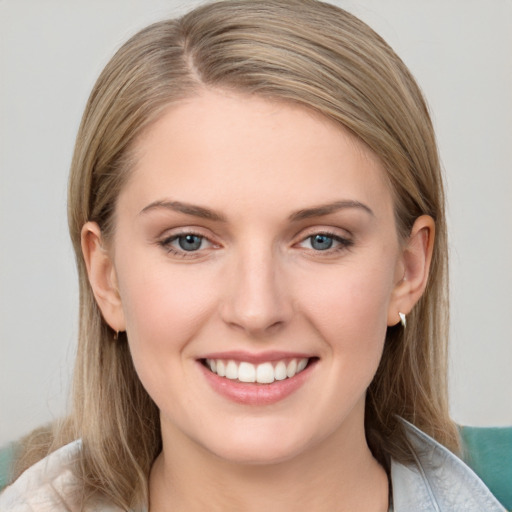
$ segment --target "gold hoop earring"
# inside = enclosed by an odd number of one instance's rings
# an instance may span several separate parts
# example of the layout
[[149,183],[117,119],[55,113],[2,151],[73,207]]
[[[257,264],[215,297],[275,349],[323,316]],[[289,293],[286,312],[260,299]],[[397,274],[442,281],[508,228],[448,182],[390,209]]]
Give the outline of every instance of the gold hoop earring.
[[400,323],[405,330],[407,322],[406,321],[406,315],[404,313],[400,312],[398,312],[398,314],[400,318]]
[[116,330],[113,336],[114,341],[117,341],[119,338],[119,331]]

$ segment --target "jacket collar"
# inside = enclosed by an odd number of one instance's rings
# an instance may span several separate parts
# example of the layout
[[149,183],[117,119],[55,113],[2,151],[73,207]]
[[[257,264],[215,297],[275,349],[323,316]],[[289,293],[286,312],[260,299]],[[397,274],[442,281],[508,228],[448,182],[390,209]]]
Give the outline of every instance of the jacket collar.
[[391,475],[393,498],[393,512],[422,512],[439,512],[504,512],[505,510],[475,473],[458,458],[446,448],[405,420],[401,419],[404,425],[414,459],[413,463],[405,465],[393,460],[391,464]]

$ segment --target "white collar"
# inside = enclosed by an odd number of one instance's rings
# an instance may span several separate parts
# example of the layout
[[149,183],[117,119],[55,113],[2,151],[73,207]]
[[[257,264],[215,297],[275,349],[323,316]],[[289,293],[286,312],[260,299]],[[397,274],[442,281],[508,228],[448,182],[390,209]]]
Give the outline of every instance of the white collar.
[[407,465],[392,461],[391,466],[391,476],[393,496],[393,512],[427,511],[432,512],[504,512],[505,510],[475,473],[450,451],[407,421],[401,419],[405,427],[408,441],[415,459],[413,464]]

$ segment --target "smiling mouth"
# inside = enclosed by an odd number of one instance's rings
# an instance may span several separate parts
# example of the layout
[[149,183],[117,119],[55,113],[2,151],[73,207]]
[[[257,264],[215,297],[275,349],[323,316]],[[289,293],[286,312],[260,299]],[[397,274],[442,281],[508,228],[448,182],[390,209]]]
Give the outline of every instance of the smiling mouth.
[[291,378],[300,373],[311,363],[318,358],[291,358],[277,361],[255,364],[245,361],[241,361],[218,359],[203,359],[202,362],[205,367],[218,376],[227,379],[244,383],[271,384],[276,381],[282,381]]

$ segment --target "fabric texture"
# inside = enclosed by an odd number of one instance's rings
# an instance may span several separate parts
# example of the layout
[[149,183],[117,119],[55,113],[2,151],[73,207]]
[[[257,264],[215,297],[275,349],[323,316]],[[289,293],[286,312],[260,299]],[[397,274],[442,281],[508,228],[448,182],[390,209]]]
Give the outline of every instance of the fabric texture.
[[409,511],[424,512],[505,512],[504,508],[475,473],[451,452],[411,424],[402,420],[406,426],[408,439],[415,460],[415,464],[405,465],[392,461],[391,468],[391,474],[394,512],[405,512]]
[[28,469],[11,485],[6,488],[0,495],[0,512],[123,512],[119,508],[109,504],[103,500],[95,500],[90,502],[86,508],[82,507],[82,496],[78,480],[73,470],[74,465],[80,456],[81,441],[77,440],[57,450]]
[[7,486],[8,482],[11,480],[12,476],[11,474],[13,462],[16,458],[19,450],[20,449],[17,443],[13,442],[7,445],[0,448],[0,491]]
[[[476,474],[451,452],[409,423],[403,420],[415,462],[411,465],[404,465],[392,460],[391,471],[393,506],[393,512],[504,512],[504,509]],[[122,512],[121,509],[101,499],[96,499],[83,509],[79,483],[72,469],[80,454],[81,442],[78,440],[59,449],[30,468],[0,494],[0,512]]]
[[512,510],[512,426],[506,427],[480,427],[462,426],[460,431],[463,448],[463,459],[487,485],[491,491],[507,510]]

